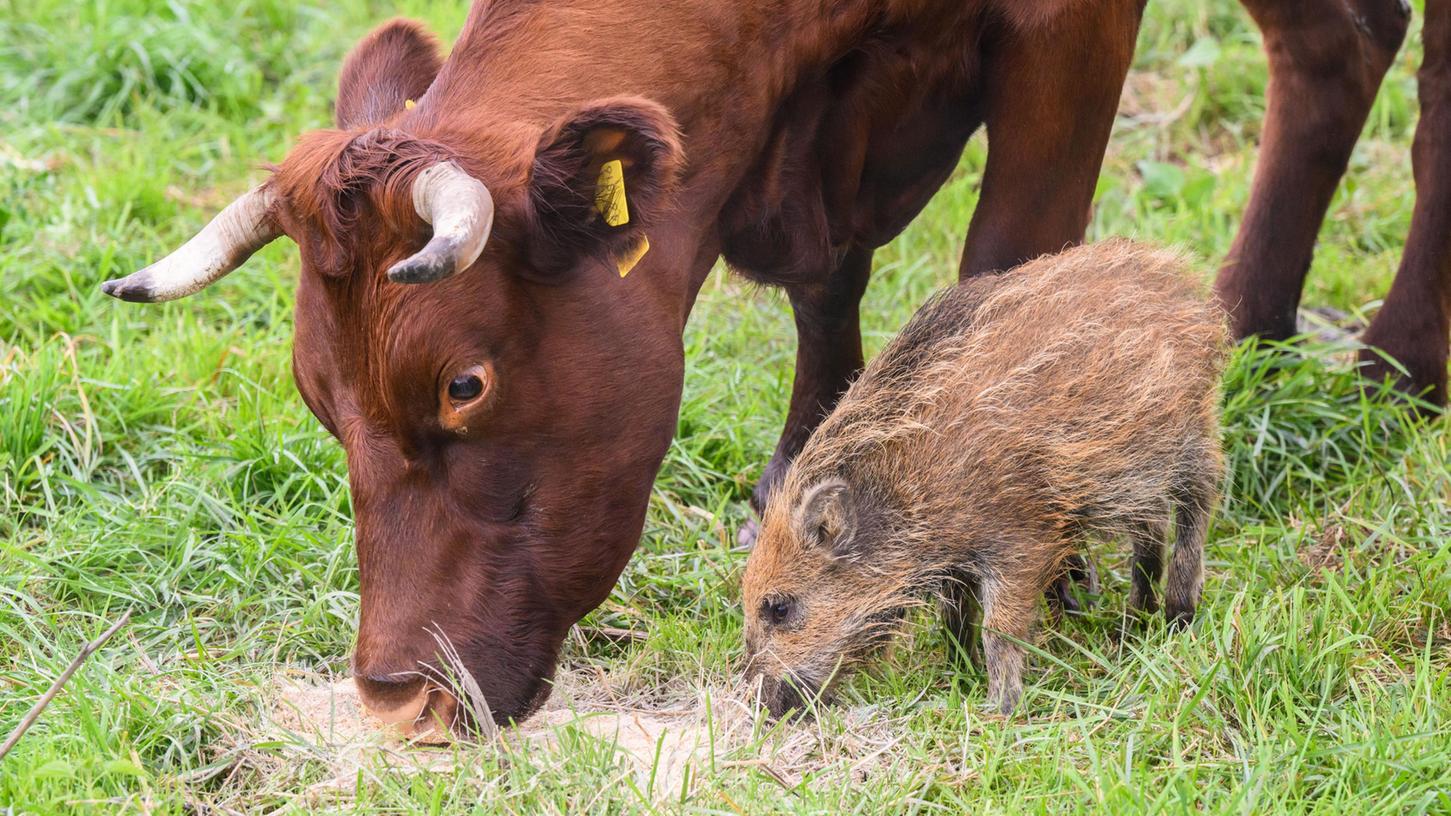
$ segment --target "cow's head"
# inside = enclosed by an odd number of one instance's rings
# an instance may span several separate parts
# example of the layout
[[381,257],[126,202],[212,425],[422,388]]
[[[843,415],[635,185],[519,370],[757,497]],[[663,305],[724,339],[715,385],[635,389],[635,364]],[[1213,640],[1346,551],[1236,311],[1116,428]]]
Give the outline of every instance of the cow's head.
[[[676,262],[650,227],[662,223],[682,159],[673,121],[660,106],[639,98],[614,98],[580,104],[547,125],[461,121],[425,93],[440,69],[434,41],[414,25],[398,22],[371,34],[350,56],[340,85],[336,129],[305,135],[265,184],[238,199],[186,245],[148,269],[104,285],[106,293],[128,300],[157,301],[189,295],[236,268],[256,249],[284,234],[297,243],[301,256],[293,361],[296,383],[309,408],[346,449],[355,515],[362,609],[353,667],[366,702],[389,721],[453,715],[457,701],[439,690],[467,671],[499,722],[524,717],[544,699],[566,629],[606,597],[638,540],[653,478],[673,432],[681,383],[680,305],[656,296],[641,276]],[[648,233],[656,248],[628,279],[619,271],[638,259]],[[615,168],[627,193],[623,203],[612,200]]]

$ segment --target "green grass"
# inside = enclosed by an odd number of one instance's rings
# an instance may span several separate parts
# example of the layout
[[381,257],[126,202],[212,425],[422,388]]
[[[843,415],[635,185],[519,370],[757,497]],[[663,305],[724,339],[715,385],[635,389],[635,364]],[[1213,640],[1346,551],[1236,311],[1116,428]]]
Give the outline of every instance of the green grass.
[[[0,732],[8,732],[85,641],[130,607],[134,622],[88,662],[0,768],[0,804],[18,812],[508,811],[889,812],[1451,812],[1451,437],[1445,422],[1422,423],[1385,394],[1362,393],[1339,348],[1241,349],[1228,372],[1225,439],[1233,476],[1212,534],[1205,605],[1190,633],[1119,633],[1128,576],[1121,552],[1097,551],[1106,594],[1095,612],[1044,630],[1021,717],[1007,722],[982,716],[983,682],[952,672],[938,632],[927,621],[876,671],[855,680],[816,724],[769,732],[735,751],[737,761],[766,756],[785,739],[800,748],[789,793],[753,763],[704,766],[688,794],[643,790],[604,744],[569,730],[556,748],[460,747],[460,768],[448,774],[404,774],[379,761],[333,797],[316,795],[329,763],[305,744],[265,736],[256,726],[278,669],[343,672],[358,610],[344,459],[291,387],[289,357],[296,249],[282,241],[197,299],[148,309],[107,301],[95,287],[181,242],[219,205],[257,180],[300,131],[328,123],[333,77],[348,45],[374,23],[400,11],[427,18],[450,40],[464,19],[463,0],[196,3],[192,0],[0,0]],[[686,336],[688,372],[678,435],[658,480],[641,547],[612,596],[588,623],[648,630],[648,640],[622,645],[570,640],[564,662],[571,675],[602,678],[627,699],[679,699],[693,688],[728,688],[740,659],[737,581],[744,554],[731,548],[746,494],[772,449],[789,390],[794,339],[784,298],[717,274],[705,287]],[[1208,274],[1227,248],[1247,197],[1266,79],[1257,33],[1230,1],[1156,0],[1150,7],[1129,92],[1100,185],[1091,235],[1125,235],[1184,246]],[[1394,271],[1411,212],[1409,150],[1420,47],[1412,44],[1391,71],[1324,229],[1305,301],[1362,316],[1376,309]],[[870,347],[878,349],[931,290],[952,280],[987,149],[975,138],[954,178],[907,233],[881,253],[864,311]]]

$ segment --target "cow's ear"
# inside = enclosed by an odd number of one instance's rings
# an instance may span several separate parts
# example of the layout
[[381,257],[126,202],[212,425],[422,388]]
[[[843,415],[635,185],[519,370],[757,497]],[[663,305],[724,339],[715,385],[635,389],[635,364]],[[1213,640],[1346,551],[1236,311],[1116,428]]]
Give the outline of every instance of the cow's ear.
[[380,25],[356,45],[345,61],[339,80],[338,96],[335,106],[335,120],[338,128],[347,129],[377,126],[403,110],[410,100],[417,100],[426,92],[441,68],[438,40],[420,22],[398,18]]
[[528,200],[530,219],[527,241],[528,263],[532,270],[545,277],[554,277],[591,258],[620,265],[622,272],[639,257],[648,240],[650,227],[661,219],[671,202],[683,159],[675,121],[661,105],[634,96],[593,101],[567,115],[543,133],[531,167]]

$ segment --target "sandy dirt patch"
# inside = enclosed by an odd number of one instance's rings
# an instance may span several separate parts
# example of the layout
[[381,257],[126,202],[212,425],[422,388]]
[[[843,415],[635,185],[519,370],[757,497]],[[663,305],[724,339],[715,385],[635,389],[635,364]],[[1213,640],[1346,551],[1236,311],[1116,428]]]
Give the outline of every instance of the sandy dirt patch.
[[249,738],[281,740],[303,747],[311,760],[325,762],[329,779],[315,786],[314,793],[344,794],[382,765],[403,773],[449,773],[462,762],[477,761],[478,750],[516,750],[564,751],[581,739],[595,741],[639,790],[658,800],[680,796],[714,774],[726,772],[762,773],[789,791],[811,773],[829,768],[830,776],[862,779],[896,741],[894,724],[884,721],[875,706],[860,706],[842,712],[841,727],[825,733],[813,723],[774,726],[741,691],[725,688],[679,688],[647,700],[620,698],[600,678],[561,672],[549,703],[522,726],[501,731],[491,745],[458,750],[436,738],[408,739],[368,714],[351,679],[330,680],[317,675],[285,674],[275,678],[270,711]]

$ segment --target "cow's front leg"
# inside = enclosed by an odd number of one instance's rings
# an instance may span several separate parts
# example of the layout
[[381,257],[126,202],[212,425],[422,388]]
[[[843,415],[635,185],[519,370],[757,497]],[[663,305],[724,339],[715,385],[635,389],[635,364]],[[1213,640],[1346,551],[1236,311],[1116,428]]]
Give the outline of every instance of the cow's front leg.
[[1406,368],[1404,377],[1373,350],[1362,351],[1367,376],[1377,380],[1393,375],[1403,388],[1414,393],[1426,392],[1435,405],[1446,405],[1448,337],[1451,332],[1451,0],[1427,0],[1423,33],[1424,57],[1419,73],[1420,117],[1413,145],[1413,164],[1417,196],[1410,231],[1400,267],[1387,298],[1363,337],[1366,343],[1386,353]]
[[1267,112],[1251,196],[1242,223],[1215,284],[1216,296],[1230,313],[1234,335],[1284,339],[1296,333],[1296,312],[1320,225],[1366,119],[1382,79],[1403,40],[1410,10],[1405,0],[1241,0],[1262,31],[1270,69]]
[[[798,338],[798,349],[792,393],[785,426],[775,451],[752,495],[751,506],[759,514],[814,429],[833,408],[852,380],[863,368],[863,355],[859,322],[859,304],[869,280],[873,252],[870,248],[850,248],[825,283],[791,286],[786,289],[793,308]],[[748,546],[754,543],[757,527],[753,519],[740,529],[739,541]]]
[[1011,267],[1042,254],[1053,253],[1083,241],[1093,195],[1136,40],[1141,10],[1138,0],[1116,0],[1078,5],[1074,11],[1062,14],[1049,30],[1020,34],[995,48],[983,64],[985,115],[989,147],[980,200],[969,227],[960,270],[962,278]]
[[[984,65],[989,151],[980,201],[970,224],[960,270],[962,278],[1008,268],[1036,256],[1057,251],[1083,241],[1093,196],[1125,78],[1132,59],[1142,6],[1133,0],[1083,5],[1055,23],[1055,32],[1039,32],[1005,44]],[[1081,609],[1070,587],[1076,582],[1093,594],[1097,591],[1095,570],[1083,556],[1070,556],[1065,572],[1046,593],[1054,613]]]

